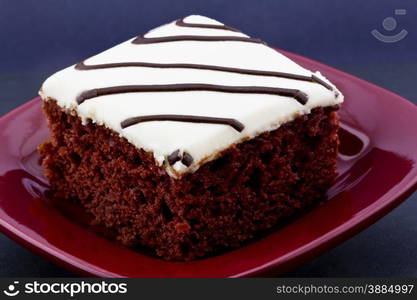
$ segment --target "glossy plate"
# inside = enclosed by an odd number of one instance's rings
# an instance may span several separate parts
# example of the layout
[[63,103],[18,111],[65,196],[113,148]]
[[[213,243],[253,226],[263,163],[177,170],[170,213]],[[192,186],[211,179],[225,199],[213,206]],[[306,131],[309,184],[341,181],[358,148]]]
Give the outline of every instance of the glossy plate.
[[340,88],[346,100],[340,112],[342,122],[341,141],[341,154],[338,161],[339,177],[329,192],[329,201],[265,237],[241,248],[217,256],[191,262],[168,262],[139,253],[111,242],[64,216],[44,199],[43,194],[48,186],[38,162],[36,147],[48,137],[45,119],[40,110],[40,99],[36,98],[6,115],[0,119],[0,227],[3,232],[35,252],[59,264],[83,275],[114,277],[237,277],[276,275],[309,260],[353,235],[371,224],[394,208],[415,190],[417,170],[417,109],[415,105],[397,95],[364,81],[314,61],[289,53],[283,52],[306,68],[320,71]]

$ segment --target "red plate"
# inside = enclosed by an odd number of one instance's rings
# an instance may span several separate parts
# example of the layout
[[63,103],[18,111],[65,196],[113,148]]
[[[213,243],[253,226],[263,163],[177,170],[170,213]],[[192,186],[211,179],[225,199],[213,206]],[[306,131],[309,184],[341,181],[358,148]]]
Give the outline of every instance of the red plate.
[[346,100],[340,112],[343,127],[341,149],[339,160],[339,177],[329,192],[329,201],[264,238],[236,250],[213,257],[191,262],[168,262],[139,253],[111,242],[101,237],[63,216],[43,199],[43,192],[48,187],[38,163],[37,145],[47,139],[48,133],[40,107],[40,99],[36,98],[6,115],[0,119],[0,227],[7,235],[48,259],[81,274],[108,277],[235,277],[277,274],[304,262],[332,247],[368,226],[394,208],[415,190],[417,169],[417,110],[416,106],[397,95],[364,81],[319,63],[293,54],[285,54],[307,68],[320,71],[340,88]]

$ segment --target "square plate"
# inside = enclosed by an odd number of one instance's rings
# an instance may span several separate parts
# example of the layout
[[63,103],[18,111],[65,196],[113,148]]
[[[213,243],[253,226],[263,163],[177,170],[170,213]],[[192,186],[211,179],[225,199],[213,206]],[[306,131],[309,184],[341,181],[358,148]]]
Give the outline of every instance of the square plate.
[[357,78],[319,63],[284,51],[280,51],[310,70],[318,70],[339,87],[345,96],[345,102],[340,111],[342,124],[340,153],[338,161],[339,175],[334,185],[329,191],[329,201],[265,237],[232,251],[212,257],[190,262],[168,262],[136,252],[105,239],[65,217],[44,199],[43,195],[48,186],[38,162],[37,146],[48,138],[48,132],[45,120],[40,108],[41,100],[36,98],[0,118],[0,228],[5,234],[37,253],[80,274],[107,277],[236,277],[268,275],[283,272],[314,257],[363,229],[391,210],[415,190],[417,178],[417,109],[415,105],[395,94]]

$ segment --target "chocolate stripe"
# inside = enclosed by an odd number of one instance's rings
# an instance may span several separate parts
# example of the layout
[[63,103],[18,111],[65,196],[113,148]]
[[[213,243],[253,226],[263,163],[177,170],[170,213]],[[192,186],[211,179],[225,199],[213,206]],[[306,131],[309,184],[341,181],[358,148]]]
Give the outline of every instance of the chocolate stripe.
[[[333,89],[331,86],[316,76],[315,75],[309,76],[280,72],[255,70],[211,65],[179,63],[167,64],[158,63],[136,62],[113,63],[93,65],[85,65],[83,61],[75,66],[76,69],[81,70],[101,69],[123,67],[140,67],[163,68],[181,68],[200,69],[218,71],[237,73],[250,75],[279,77],[291,79],[318,83],[332,91]],[[207,36],[185,35],[178,36],[174,36],[151,38],[147,38],[143,36],[136,37],[132,42],[134,44],[146,44],[186,40],[203,41],[239,41],[266,44],[261,40],[248,37],[224,36]],[[219,29],[239,32],[237,29],[224,25],[205,24],[195,23],[185,23],[182,17],[174,23],[178,26]]]
[[177,161],[181,160],[180,151],[178,148],[177,150],[171,153],[167,158],[167,160],[170,165],[174,165]]
[[183,157],[181,161],[186,167],[188,167],[192,164],[194,160],[192,156],[187,152],[184,152],[183,155]]
[[182,156],[181,157],[180,150],[181,149],[177,149],[169,155],[168,154],[167,160],[170,166],[174,165],[176,162],[180,161],[187,167],[188,167],[192,164],[194,160],[192,156],[187,152],[183,152]]
[[105,95],[139,92],[165,92],[188,91],[212,91],[228,93],[239,93],[262,94],[268,94],[292,97],[302,104],[306,103],[308,99],[307,95],[299,90],[283,88],[258,86],[230,86],[207,84],[201,84],[188,83],[184,84],[151,85],[135,85],[117,86],[93,89],[81,93],[77,98],[77,103],[81,104],[86,100]]
[[188,23],[184,22],[184,18],[177,20],[175,23],[177,26],[186,27],[203,28],[214,29],[226,30],[236,32],[240,32],[240,31],[232,27],[225,25],[204,24],[202,23]]
[[313,81],[318,83],[325,87],[327,89],[331,91],[333,91],[333,87],[321,79],[317,76],[313,74],[311,77],[311,78]]
[[132,42],[134,44],[145,44],[162,43],[166,42],[185,41],[216,41],[214,42],[223,41],[236,41],[253,43],[257,43],[264,44],[263,40],[248,37],[232,36],[212,36],[190,35],[185,35],[171,36],[161,37],[147,38],[141,35],[135,38]]
[[309,76],[281,72],[271,71],[267,71],[248,69],[230,67],[226,67],[213,65],[196,64],[182,63],[160,63],[138,62],[132,62],[110,63],[103,64],[87,65],[83,62],[81,62],[75,65],[75,69],[80,70],[89,70],[113,68],[126,67],[138,67],[161,68],[178,68],[193,69],[217,71],[259,76],[263,76],[283,78],[311,82],[315,82],[325,87],[326,89],[333,90],[331,86],[316,76],[315,75]]
[[226,118],[211,117],[190,115],[183,115],[165,114],[163,115],[149,115],[132,117],[125,120],[121,122],[121,126],[123,129],[136,124],[144,122],[157,121],[168,121],[185,122],[198,123],[217,124],[228,125],[235,129],[236,131],[240,132],[244,129],[244,125],[236,119]]

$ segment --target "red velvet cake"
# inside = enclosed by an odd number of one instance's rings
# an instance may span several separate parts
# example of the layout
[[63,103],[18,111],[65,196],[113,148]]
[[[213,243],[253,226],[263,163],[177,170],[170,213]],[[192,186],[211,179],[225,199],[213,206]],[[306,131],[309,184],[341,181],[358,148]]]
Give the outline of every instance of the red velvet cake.
[[45,81],[40,92],[51,132],[51,138],[39,147],[43,167],[50,184],[51,196],[57,201],[72,201],[94,216],[94,222],[110,229],[122,244],[132,246],[141,245],[153,250],[156,255],[168,260],[191,260],[237,247],[298,212],[323,200],[336,175],[336,160],[338,144],[338,120],[336,112],[344,97],[323,75],[305,69],[263,43],[217,21],[201,16],[190,16],[157,28],[103,52],[83,62],[54,74]]

